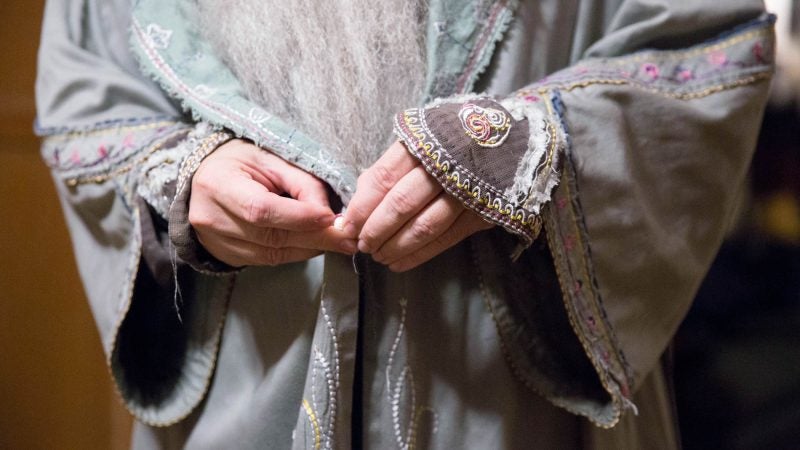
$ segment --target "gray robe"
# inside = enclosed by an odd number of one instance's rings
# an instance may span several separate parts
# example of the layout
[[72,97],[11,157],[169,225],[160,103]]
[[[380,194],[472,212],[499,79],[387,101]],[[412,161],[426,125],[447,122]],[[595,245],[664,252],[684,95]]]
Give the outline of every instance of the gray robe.
[[[346,204],[352,194],[357,173],[331,158],[324,146],[251,102],[191,26],[181,2],[72,0],[47,3],[37,84],[38,127],[71,232],[80,269],[112,373],[127,407],[137,418],[134,447],[245,448],[674,448],[678,444],[669,391],[661,357],[721,242],[749,163],[772,67],[771,19],[763,17],[759,1],[435,1],[430,1],[428,101],[483,90],[528,119],[540,118],[556,130],[542,152],[560,161],[533,211],[545,232],[520,254],[520,240],[502,227],[478,234],[415,270],[396,275],[365,257],[324,256],[302,263],[229,272],[204,256],[176,260],[173,245],[185,250],[192,242],[185,216],[191,176],[202,158],[232,135],[245,136],[325,180]],[[532,154],[537,143],[519,153]]]

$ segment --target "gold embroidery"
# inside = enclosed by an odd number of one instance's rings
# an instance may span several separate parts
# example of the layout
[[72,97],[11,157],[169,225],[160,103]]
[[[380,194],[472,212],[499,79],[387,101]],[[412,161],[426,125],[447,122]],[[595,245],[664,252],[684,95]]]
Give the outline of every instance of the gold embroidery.
[[309,403],[307,399],[303,399],[302,403],[306,413],[311,423],[313,429],[314,435],[314,446],[315,450],[319,450],[321,447],[321,437],[320,426],[316,415],[313,409]]
[[46,141],[57,142],[65,141],[77,138],[82,138],[104,136],[126,132],[130,133],[148,130],[156,128],[165,128],[176,124],[179,122],[165,120],[163,121],[153,122],[139,125],[119,126],[112,126],[100,129],[88,131],[72,131],[47,137]]
[[182,134],[187,133],[187,130],[183,129],[172,133],[161,139],[149,148],[142,157],[133,162],[106,173],[95,175],[74,177],[66,180],[67,186],[74,187],[79,185],[92,183],[96,184],[100,184],[113,178],[129,172],[134,167],[143,164],[151,156],[158,151],[162,149],[163,145],[167,142]]

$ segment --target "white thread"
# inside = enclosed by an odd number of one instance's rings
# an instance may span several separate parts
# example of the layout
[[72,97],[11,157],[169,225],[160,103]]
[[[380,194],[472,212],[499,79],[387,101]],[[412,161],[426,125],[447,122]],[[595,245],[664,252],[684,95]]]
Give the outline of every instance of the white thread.
[[336,396],[338,392],[340,375],[338,342],[335,329],[325,306],[325,301],[323,298],[320,308],[330,334],[334,355],[333,380],[328,382],[330,391],[329,396],[330,402],[329,409],[328,426],[326,442],[326,449],[331,449],[336,419]]
[[[518,203],[524,201],[524,206],[530,208],[535,214],[539,214],[542,206],[550,200],[550,193],[558,182],[557,169],[561,148],[555,144],[564,140],[559,138],[561,130],[559,126],[546,118],[543,112],[518,99],[512,99],[504,102],[503,106],[518,120],[527,117],[529,125],[529,132],[528,149],[518,165],[514,178],[513,184],[506,189],[503,194],[507,198]],[[542,172],[547,164],[551,169],[547,172]],[[555,136],[551,136],[550,129]]]
[[318,354],[320,353],[318,347],[314,344],[313,351],[315,356],[314,361],[311,365],[311,390],[312,408],[318,416],[319,415],[318,410],[319,412],[316,396],[316,376],[317,368],[316,359]]
[[[391,407],[392,427],[398,449],[407,450],[416,447],[418,423],[423,413],[430,412],[434,419],[433,433],[438,432],[438,415],[435,410],[428,406],[417,408],[416,389],[413,372],[409,365],[405,363],[393,386],[391,374],[404,332],[407,315],[407,300],[403,298],[399,302],[401,310],[397,333],[391,347],[388,357],[386,371],[387,399]],[[407,425],[404,431],[401,416],[401,403],[404,392],[408,392],[409,402]]]

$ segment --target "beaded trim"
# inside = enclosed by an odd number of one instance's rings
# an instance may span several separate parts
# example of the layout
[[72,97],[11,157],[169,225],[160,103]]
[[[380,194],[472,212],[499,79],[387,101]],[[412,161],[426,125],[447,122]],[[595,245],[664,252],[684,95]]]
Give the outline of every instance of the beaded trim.
[[489,221],[505,228],[522,238],[527,246],[538,236],[542,226],[541,218],[523,206],[504,197],[502,193],[459,164],[438,141],[430,130],[424,118],[424,109],[412,108],[396,115],[394,131],[405,144],[411,154],[419,159],[426,171],[438,181],[448,193],[460,200],[465,206],[473,210]]

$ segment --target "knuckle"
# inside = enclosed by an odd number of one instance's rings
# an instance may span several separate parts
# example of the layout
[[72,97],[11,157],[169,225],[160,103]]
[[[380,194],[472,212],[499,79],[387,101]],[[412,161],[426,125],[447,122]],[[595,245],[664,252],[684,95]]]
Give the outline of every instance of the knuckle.
[[212,226],[213,222],[208,214],[205,213],[197,208],[190,208],[188,214],[188,220],[191,226],[195,228],[209,228]]
[[462,237],[452,232],[447,232],[435,238],[432,242],[430,246],[431,253],[434,255],[438,255],[454,245],[462,239]]
[[267,266],[276,266],[282,263],[285,258],[284,251],[281,249],[268,249],[267,251],[263,252],[260,258],[260,263]]
[[372,259],[377,262],[383,262],[386,260],[387,256],[387,252],[382,248],[372,253]]
[[413,239],[418,242],[421,241],[426,241],[435,236],[436,234],[436,228],[434,224],[429,218],[420,217],[414,222],[410,228],[410,232]]
[[373,249],[377,246],[378,241],[379,237],[373,230],[368,229],[364,229],[360,235],[359,239],[365,242],[367,246]]
[[274,228],[264,228],[261,233],[260,240],[262,244],[268,247],[280,248],[285,247],[288,241],[289,236],[289,232],[286,230]]
[[211,177],[207,175],[207,172],[199,168],[198,170],[192,178],[191,183],[191,188],[193,193],[200,192],[211,191],[213,183],[210,179]]
[[272,216],[274,212],[269,206],[269,205],[255,198],[249,200],[245,210],[246,211],[244,219],[250,223],[271,223]]
[[393,212],[399,216],[405,216],[414,212],[416,208],[415,204],[410,193],[403,190],[393,190],[388,199],[388,206]]
[[397,177],[394,172],[387,167],[382,165],[375,165],[370,171],[372,181],[380,188],[385,191],[389,191],[393,187],[397,180]]
[[371,213],[371,211],[364,204],[360,203],[352,203],[348,206],[347,215],[353,218],[357,224],[362,225],[364,223]]

